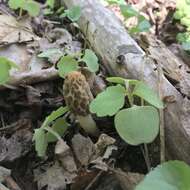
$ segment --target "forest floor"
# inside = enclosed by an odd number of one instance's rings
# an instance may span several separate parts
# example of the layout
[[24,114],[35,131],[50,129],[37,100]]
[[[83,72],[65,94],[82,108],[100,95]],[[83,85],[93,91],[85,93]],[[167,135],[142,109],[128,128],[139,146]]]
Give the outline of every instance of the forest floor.
[[[52,15],[40,0],[41,6],[41,12],[39,16],[35,17],[29,16],[25,10],[20,18],[19,11],[15,11],[9,7],[7,2],[0,3],[0,55],[13,61],[19,66],[19,70],[11,70],[10,81],[6,84],[0,86],[0,189],[4,190],[8,189],[13,190],[60,190],[64,189],[79,190],[88,190],[93,189],[100,190],[122,190],[123,180],[130,179],[136,183],[148,172],[147,163],[143,145],[135,146],[131,146],[121,139],[114,128],[113,117],[99,117],[93,116],[95,121],[101,132],[100,137],[94,137],[86,134],[84,130],[79,127],[79,123],[74,119],[72,114],[68,112],[63,116],[68,128],[63,135],[64,144],[59,147],[58,142],[49,143],[44,157],[39,157],[35,149],[35,143],[33,139],[34,130],[40,128],[48,115],[62,106],[66,106],[62,90],[64,81],[59,75],[57,69],[57,65],[63,55],[70,55],[80,51],[83,52],[88,45],[84,36],[76,23],[71,21],[68,17],[59,17],[63,12],[58,4],[54,9]],[[178,22],[173,19],[173,14],[176,8],[175,1],[159,0],[130,0],[126,2],[132,4],[151,24],[150,33],[159,39],[175,54],[187,64],[190,59],[189,55],[183,50],[181,45],[176,40],[176,34],[184,29]],[[153,167],[157,166],[160,162],[160,152],[159,137],[152,143],[148,144],[149,154],[149,164]],[[118,5],[109,5],[106,7],[113,11],[120,18],[127,28],[136,22],[135,18],[125,20],[120,11]],[[103,85],[107,85],[105,78],[109,75],[100,62],[100,69],[96,73]],[[139,34],[133,38],[138,41]],[[84,63],[79,63],[82,68]],[[102,145],[104,149],[102,153]]]

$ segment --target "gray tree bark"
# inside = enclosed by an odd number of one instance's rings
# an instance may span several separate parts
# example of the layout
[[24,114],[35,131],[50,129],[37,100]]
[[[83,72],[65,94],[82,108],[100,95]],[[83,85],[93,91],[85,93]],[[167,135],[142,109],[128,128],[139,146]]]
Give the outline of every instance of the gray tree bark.
[[[80,5],[82,8],[82,14],[78,22],[80,28],[93,49],[101,59],[102,63],[105,67],[111,76],[123,76],[121,77],[143,80],[158,92],[158,87],[160,84],[163,97],[171,96],[171,95],[175,97],[175,102],[171,103],[168,103],[164,111],[166,135],[166,147],[167,151],[172,157],[172,159],[178,159],[183,160],[190,164],[190,121],[186,119],[184,120],[184,116],[187,111],[181,108],[184,103],[184,100],[182,96],[170,82],[166,78],[163,74],[160,78],[157,68],[157,66],[152,58],[145,55],[145,53],[129,35],[119,19],[109,10],[102,5],[96,0],[61,0],[64,5],[69,8],[75,5]],[[172,57],[168,58],[172,60]]]

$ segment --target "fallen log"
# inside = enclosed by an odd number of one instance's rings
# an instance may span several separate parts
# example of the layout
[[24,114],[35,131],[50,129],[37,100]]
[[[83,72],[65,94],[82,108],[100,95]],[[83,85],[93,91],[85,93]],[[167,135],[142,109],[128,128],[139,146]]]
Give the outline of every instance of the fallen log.
[[[183,160],[190,164],[190,159],[189,155],[190,151],[190,120],[184,117],[189,110],[183,108],[182,106],[186,104],[190,104],[188,100],[183,98],[179,91],[172,85],[164,75],[160,75],[157,68],[159,64],[156,64],[153,58],[146,56],[145,53],[129,35],[119,19],[109,10],[102,5],[96,0],[62,0],[62,2],[66,7],[70,8],[75,5],[80,5],[82,9],[82,14],[78,22],[80,29],[84,34],[90,45],[101,59],[104,66],[111,76],[123,76],[121,77],[143,80],[148,83],[151,87],[157,91],[159,91],[158,87],[160,86],[163,98],[173,96],[175,101],[168,103],[164,111],[165,126],[166,132],[166,149],[172,159],[176,159]],[[167,59],[173,59],[174,55]]]

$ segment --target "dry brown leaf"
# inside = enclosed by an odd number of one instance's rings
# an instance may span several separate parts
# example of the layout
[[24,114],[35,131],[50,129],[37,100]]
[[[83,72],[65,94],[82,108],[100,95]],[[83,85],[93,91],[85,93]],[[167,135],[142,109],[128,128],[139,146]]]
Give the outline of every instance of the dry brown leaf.
[[0,15],[0,29],[1,27],[0,34],[0,45],[10,44],[11,43],[15,43],[20,42],[18,43],[25,42],[35,40],[36,40],[40,39],[32,32],[32,29],[27,19],[18,22],[14,17],[6,15]]

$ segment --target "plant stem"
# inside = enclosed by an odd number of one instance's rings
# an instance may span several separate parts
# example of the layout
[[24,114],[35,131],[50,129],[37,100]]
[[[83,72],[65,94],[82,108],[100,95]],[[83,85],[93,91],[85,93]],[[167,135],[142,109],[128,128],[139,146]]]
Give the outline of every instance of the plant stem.
[[22,16],[23,10],[21,7],[19,10],[19,18],[23,17]]
[[148,171],[152,170],[151,169],[151,164],[149,154],[148,147],[146,143],[144,143],[145,157]]
[[[144,143],[144,156],[147,167],[147,170],[150,171],[151,169],[151,164],[150,160],[149,155],[148,147],[146,143]],[[144,100],[145,99],[141,98],[141,106],[144,106]]]
[[141,150],[143,154],[147,168],[148,172],[151,170],[151,164],[149,156],[149,152],[148,149],[147,144],[143,144],[144,146],[144,150],[142,146],[141,145]]
[[45,130],[49,132],[54,135],[57,139],[61,141],[62,139],[60,135],[51,128],[47,126],[43,128],[45,129],[43,130]]
[[127,92],[127,94],[130,106],[131,107],[134,105],[133,102],[134,101],[133,96],[130,92]]

